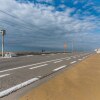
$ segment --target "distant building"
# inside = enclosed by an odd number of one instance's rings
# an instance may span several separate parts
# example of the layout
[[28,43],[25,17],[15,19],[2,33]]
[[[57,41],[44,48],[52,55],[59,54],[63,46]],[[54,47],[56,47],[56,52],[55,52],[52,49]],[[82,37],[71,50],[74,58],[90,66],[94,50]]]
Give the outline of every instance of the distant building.
[[9,58],[18,56],[14,53],[12,52],[7,52],[5,55],[5,57]]
[[95,49],[96,52],[99,53],[100,53],[100,47],[99,49]]

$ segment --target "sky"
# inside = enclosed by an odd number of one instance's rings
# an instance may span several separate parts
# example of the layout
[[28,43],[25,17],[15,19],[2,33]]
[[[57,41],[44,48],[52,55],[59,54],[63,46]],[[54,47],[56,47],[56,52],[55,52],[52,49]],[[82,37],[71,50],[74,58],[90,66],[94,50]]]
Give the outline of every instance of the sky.
[[[100,48],[100,1],[98,0],[0,0],[0,29],[4,29],[6,30],[5,41],[5,49],[8,50],[25,50],[23,51],[32,50],[38,50],[50,48],[56,50],[63,50],[64,45],[65,43],[67,44],[67,48],[68,50],[72,50],[72,45],[75,50],[93,50],[96,48]],[[1,35],[0,37],[0,45],[1,43]],[[1,45],[0,48],[1,50]]]

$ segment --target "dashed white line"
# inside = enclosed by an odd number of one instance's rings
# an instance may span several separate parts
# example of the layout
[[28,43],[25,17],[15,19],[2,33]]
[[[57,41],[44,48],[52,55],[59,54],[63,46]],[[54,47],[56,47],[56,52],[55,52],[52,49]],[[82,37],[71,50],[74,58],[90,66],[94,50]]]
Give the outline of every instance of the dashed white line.
[[57,68],[52,71],[57,71],[62,69],[66,67],[68,65],[64,65],[62,66]]
[[45,55],[47,54],[43,54],[41,55]]
[[64,60],[60,60],[53,63],[58,63],[63,61]]
[[85,59],[85,57],[82,58]]
[[31,67],[32,66],[41,64],[51,62],[63,59],[66,59],[66,57],[64,58],[56,59],[43,62],[32,64],[31,65],[27,65],[19,67],[8,69],[0,71],[0,73],[5,72],[11,71],[24,68]]
[[11,74],[3,74],[5,75],[0,75],[0,78],[10,75]]
[[72,57],[75,58],[76,58],[76,56]]
[[52,56],[57,55],[55,54],[49,54]]
[[76,63],[78,61],[72,61],[74,62],[70,62],[70,64]]
[[81,60],[83,59],[79,59],[77,60]]
[[72,58],[69,58],[65,60],[70,60]]
[[[69,58],[68,57],[57,59],[56,59],[43,62],[32,64],[31,65],[27,65],[19,67],[9,69],[3,70],[0,71],[0,73],[11,71],[24,68],[31,67],[32,66],[41,64],[51,62],[64,59],[65,59]],[[69,56],[72,57],[74,56]]]
[[43,64],[45,65],[41,65],[30,68],[28,69],[34,69],[46,66],[49,64]]
[[0,92],[0,97],[6,96],[7,95],[17,90],[30,84],[40,79],[39,78],[39,77],[41,76],[34,78],[22,83],[8,89]]

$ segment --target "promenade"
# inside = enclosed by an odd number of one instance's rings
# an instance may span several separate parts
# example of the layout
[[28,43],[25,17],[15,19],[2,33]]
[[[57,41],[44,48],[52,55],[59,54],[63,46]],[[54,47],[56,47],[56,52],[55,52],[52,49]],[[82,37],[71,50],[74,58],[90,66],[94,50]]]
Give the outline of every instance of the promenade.
[[58,75],[53,78],[47,82],[33,89],[29,92],[20,97],[19,100],[100,100],[100,54],[95,54],[93,55],[92,55],[88,58],[87,58],[79,63],[76,64],[71,67]]

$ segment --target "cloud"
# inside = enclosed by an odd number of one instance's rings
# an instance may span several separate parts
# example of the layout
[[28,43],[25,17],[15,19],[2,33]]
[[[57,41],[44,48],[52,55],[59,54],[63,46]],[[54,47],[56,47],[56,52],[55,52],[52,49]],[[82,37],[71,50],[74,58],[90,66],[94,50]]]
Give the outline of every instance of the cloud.
[[[11,38],[15,38],[16,39],[12,41],[16,44],[30,46],[40,46],[53,47],[57,47],[62,48],[62,43],[63,45],[64,41],[69,41],[73,39],[73,38],[74,37],[70,38],[69,34],[80,34],[85,35],[83,34],[91,32],[94,30],[99,28],[99,25],[98,18],[92,15],[88,17],[86,16],[83,17],[77,12],[72,16],[71,14],[76,10],[76,8],[72,8],[66,7],[63,5],[60,6],[65,8],[65,10],[64,11],[60,11],[56,10],[55,6],[47,5],[39,3],[35,4],[30,2],[26,3],[20,3],[14,0],[0,0],[0,5],[1,3],[0,10],[0,25],[6,29],[7,31],[7,36],[5,37],[9,38],[7,40],[9,44],[11,40],[12,42]],[[52,0],[47,0],[44,2],[52,2]],[[38,0],[38,2],[41,2],[45,0],[43,0]],[[82,17],[82,21],[80,18],[80,17]],[[93,38],[95,37],[90,37]],[[78,35],[77,37],[79,37]],[[88,11],[87,12],[88,14]],[[83,40],[84,42],[84,39]]]
[[54,1],[52,0],[37,0],[38,2],[42,2],[51,3]]

